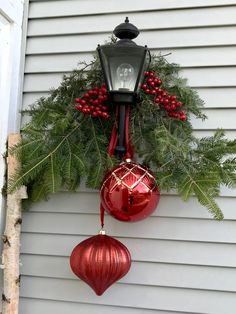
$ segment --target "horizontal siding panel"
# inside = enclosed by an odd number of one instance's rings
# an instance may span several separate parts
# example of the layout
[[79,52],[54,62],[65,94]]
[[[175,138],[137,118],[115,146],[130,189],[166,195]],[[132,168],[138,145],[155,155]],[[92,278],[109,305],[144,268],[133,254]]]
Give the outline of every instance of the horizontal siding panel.
[[82,67],[83,67],[83,65],[79,66],[79,62],[91,62],[93,59],[93,54],[79,53],[75,53],[77,54],[72,54],[50,55],[43,55],[29,56],[26,58],[25,69],[25,73],[34,73],[41,72],[39,73],[61,72],[68,72],[72,70],[73,69],[78,69]]
[[[234,268],[207,267],[205,266],[180,265],[174,264],[152,263],[139,262],[132,262],[131,268],[128,274],[119,282],[132,284],[173,287],[216,290],[225,291],[236,291],[236,272]],[[41,277],[72,279],[79,280],[72,272],[69,265],[69,257],[63,257],[43,256],[35,255],[21,255],[21,261],[22,265],[21,270],[22,275]]]
[[[158,54],[167,55],[166,58],[169,62],[173,62],[178,64],[182,67],[186,67],[221,66],[229,66],[236,65],[236,47],[219,47],[217,48],[199,48],[172,50],[152,51],[153,54]],[[78,63],[82,61],[89,62],[93,60],[93,54],[77,53],[72,54],[46,55],[34,55],[26,57],[25,73],[35,73],[39,72],[43,73],[56,72],[68,72],[75,68],[79,68]]]
[[[129,248],[133,261],[157,262],[168,263],[188,264],[197,265],[213,266],[236,267],[236,255],[235,244],[209,243],[185,241],[156,240],[117,238]],[[69,256],[76,245],[88,237],[89,236],[78,236],[55,234],[46,234],[24,233],[23,232],[22,237],[21,253],[24,254],[52,255],[57,256]],[[91,236],[96,234],[96,228],[91,235]]]
[[200,119],[192,118],[191,121],[194,129],[214,129],[221,128],[230,130],[231,129],[236,129],[236,122],[235,124],[236,118],[236,108],[234,109],[221,110],[213,109],[204,109],[203,112],[207,115],[207,119],[203,121]]
[[201,99],[205,102],[205,107],[213,107],[223,108],[232,107],[236,107],[236,89],[235,87],[229,88],[228,87],[222,88],[223,87],[215,88],[211,88],[205,87],[207,88],[196,89],[198,88],[195,89],[199,95]]
[[[132,229],[130,224],[118,221],[108,215],[105,220],[105,224],[107,232],[115,236],[134,237],[157,239],[195,241],[226,243],[236,243],[236,221],[225,221],[189,219],[181,218],[177,219],[161,217],[150,217],[142,221],[132,224]],[[22,228],[23,232],[49,233],[62,234],[85,235],[93,234],[92,233],[99,229],[99,214],[95,215],[82,214],[48,213],[24,213],[24,216]]]
[[[208,136],[212,136],[214,133],[214,131],[204,130],[195,130],[194,132],[193,130],[193,135],[197,137],[198,138],[206,137]],[[234,189],[230,189],[223,187],[222,186],[220,195],[223,196],[228,196],[235,197],[236,195],[236,193]],[[225,134],[226,138],[230,140],[235,140],[236,136],[236,130],[232,131],[226,131]]]
[[222,68],[197,68],[185,69],[181,71],[182,76],[187,78],[190,86],[195,87],[204,86],[202,87],[209,86],[215,87],[222,86],[236,86],[236,67],[224,67]]
[[[205,46],[213,46],[236,45],[236,26],[228,26],[230,27],[187,29],[164,30],[154,31],[145,31],[140,34],[136,41],[137,44],[143,45],[147,44],[150,49],[158,49],[163,48],[167,49],[172,48],[194,47]],[[102,43],[110,37],[111,33],[109,32],[106,34],[92,34],[78,35],[56,36],[28,38],[27,43],[26,54],[41,54],[71,52],[93,52],[96,48],[98,43]]]
[[[236,109],[236,88],[203,88],[199,89],[195,89],[198,93],[200,97],[205,103],[205,108],[228,108],[235,107]],[[23,95],[23,109],[29,108],[27,107],[32,104],[41,97],[45,97],[49,94],[46,92],[35,92],[33,93],[29,91],[30,92],[25,92]]]
[[164,0],[159,0],[158,2],[155,0],[150,0],[145,3],[145,8],[142,0],[135,0],[135,7],[132,2],[128,2],[125,0],[116,1],[106,0],[100,0],[99,3],[95,0],[77,1],[70,0],[58,1],[45,1],[31,0],[29,12],[29,18],[35,18],[64,16],[77,15],[100,14],[106,13],[121,12],[131,12],[147,10],[157,10],[176,9],[183,8],[219,6],[235,4],[235,0],[208,0],[207,2],[204,0],[196,0],[191,2],[188,0],[183,0],[179,1],[175,0],[169,0],[168,2]]
[[50,314],[48,313],[57,314],[66,314],[64,313],[75,314],[81,313],[90,314],[96,314],[100,313],[105,314],[162,314],[185,314],[187,313],[172,311],[170,312],[168,311],[140,309],[136,308],[116,306],[111,306],[95,304],[90,304],[70,302],[65,302],[57,300],[58,301],[49,300],[45,300],[25,298],[21,297],[20,300],[20,314],[43,314],[41,313]]
[[[99,193],[93,193],[81,192],[77,193],[61,192],[54,195],[52,195],[48,201],[36,203],[31,207],[31,212],[43,212],[79,213],[98,214],[98,205],[100,201],[99,197]],[[151,216],[165,217],[198,218],[204,219],[212,218],[210,214],[195,198],[191,198],[188,202],[183,202],[179,196],[169,195],[162,195],[157,208]],[[235,198],[223,197],[218,197],[216,201],[224,213],[225,219],[236,219]]]
[[48,92],[37,92],[33,93],[29,92],[27,92],[23,94],[22,104],[22,108],[23,110],[28,109],[29,109],[29,106],[32,105],[38,100],[42,97],[46,97],[48,96]]
[[[138,25],[139,31],[154,29],[185,28],[220,25],[236,25],[236,6],[234,7],[227,7],[196,9],[165,11],[157,12],[159,11],[133,13],[130,16],[131,23]],[[105,15],[84,16],[76,17],[58,18],[34,20],[30,20],[28,26],[28,36],[72,34],[84,33],[111,32],[114,28],[117,25],[124,21],[124,14],[112,14],[104,16]]]
[[[145,286],[145,291],[142,286],[136,285],[130,285],[126,284],[121,286],[119,284],[115,284],[107,290],[102,297],[97,297],[89,287],[80,281],[71,280],[23,277],[21,287],[21,296],[26,297],[30,297],[42,299],[67,300],[74,302],[80,302],[113,305],[119,305],[143,308],[166,310],[170,310],[190,312],[220,314],[229,312],[236,307],[236,302],[235,293],[224,292],[206,291],[187,289],[170,288]],[[221,301],[223,297],[224,302]]]
[[[226,88],[229,84],[236,87],[236,67],[227,67],[225,68],[214,68],[204,69],[206,68],[200,69],[186,69],[181,71],[180,75],[188,79],[188,84],[193,87],[205,87],[212,86],[210,87],[226,86]],[[25,74],[24,92],[36,91],[37,92],[43,92],[47,91],[53,87],[57,87],[60,83],[63,77],[63,73],[49,73],[45,74]]]

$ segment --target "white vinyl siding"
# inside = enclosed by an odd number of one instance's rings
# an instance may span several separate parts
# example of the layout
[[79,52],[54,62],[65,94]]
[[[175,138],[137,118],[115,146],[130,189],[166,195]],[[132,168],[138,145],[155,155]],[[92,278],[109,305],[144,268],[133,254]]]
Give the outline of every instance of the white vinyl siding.
[[[175,193],[163,193],[158,208],[151,217],[141,222],[130,224],[121,223],[108,216],[105,217],[107,233],[121,241],[129,248],[133,260],[130,273],[106,291],[103,296],[97,297],[87,285],[75,277],[69,268],[69,256],[73,247],[81,241],[97,233],[99,229],[99,193],[82,187],[77,193],[62,192],[52,196],[49,201],[35,204],[29,212],[24,213],[22,230],[21,269],[22,276],[20,314],[75,314],[79,313],[92,314],[98,313],[112,314],[235,314],[236,302],[236,191],[223,188],[217,200],[225,215],[225,220],[220,222],[213,220],[207,211],[193,198],[185,204]],[[72,71],[82,61],[91,59],[98,43],[102,43],[107,40],[115,26],[123,21],[127,15],[142,32],[135,42],[150,47],[153,53],[161,52],[171,62],[179,63],[182,70],[181,75],[189,79],[189,84],[196,90],[205,102],[204,112],[209,118],[205,121],[192,120],[196,136],[208,136],[218,128],[225,128],[228,138],[236,138],[236,0],[151,0],[147,1],[115,0],[30,0],[29,7],[23,99],[22,107],[26,108],[41,96],[45,96],[52,87],[58,86],[63,75]]]

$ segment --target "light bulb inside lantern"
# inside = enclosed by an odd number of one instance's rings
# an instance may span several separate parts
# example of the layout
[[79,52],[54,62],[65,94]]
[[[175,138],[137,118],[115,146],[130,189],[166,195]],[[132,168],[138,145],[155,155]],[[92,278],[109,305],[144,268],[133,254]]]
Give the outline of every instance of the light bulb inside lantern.
[[129,64],[127,63],[123,63],[118,67],[116,73],[117,71],[117,77],[119,82],[120,88],[118,89],[126,89],[131,90],[130,85],[133,85],[134,76],[135,72],[133,67]]

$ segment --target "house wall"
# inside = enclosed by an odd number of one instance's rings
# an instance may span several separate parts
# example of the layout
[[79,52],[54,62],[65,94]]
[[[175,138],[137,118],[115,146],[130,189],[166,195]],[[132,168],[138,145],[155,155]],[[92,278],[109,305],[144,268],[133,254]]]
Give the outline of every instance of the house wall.
[[[225,220],[221,222],[214,221],[203,207],[193,198],[187,203],[183,203],[176,194],[163,194],[157,210],[151,217],[139,223],[125,224],[106,216],[107,233],[121,240],[130,249],[133,260],[132,268],[126,277],[111,287],[102,297],[97,297],[89,287],[74,276],[70,270],[68,259],[72,248],[83,239],[96,234],[99,228],[99,194],[82,188],[76,193],[60,193],[51,197],[49,201],[36,204],[30,212],[24,213],[21,252],[22,274],[20,314],[58,313],[115,314],[174,314],[235,314],[236,302],[236,210],[235,202],[236,192],[222,189],[221,195],[217,200],[225,215]],[[210,135],[217,128],[225,128],[228,138],[236,138],[236,0],[168,0],[131,1],[127,0],[78,0],[38,1],[29,2],[29,11],[24,83],[23,109],[41,96],[45,96],[50,88],[59,84],[63,73],[68,73],[82,60],[89,60],[98,43],[103,43],[108,37],[115,26],[123,21],[125,16],[129,16],[131,22],[138,26],[141,32],[136,42],[143,44],[147,44],[153,52],[170,53],[166,59],[179,63],[182,68],[182,76],[189,78],[189,83],[205,101],[205,112],[209,118],[205,123],[193,120],[194,131],[199,136]]]

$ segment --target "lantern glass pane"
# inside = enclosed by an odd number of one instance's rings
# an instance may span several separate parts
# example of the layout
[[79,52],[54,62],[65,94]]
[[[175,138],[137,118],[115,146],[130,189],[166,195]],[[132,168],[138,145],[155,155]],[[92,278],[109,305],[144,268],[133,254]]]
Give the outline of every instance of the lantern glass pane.
[[141,75],[143,71],[145,60],[146,48],[140,46],[128,47],[123,47],[108,45],[106,46],[101,46],[101,50],[100,54],[102,61],[108,87],[110,91],[135,91],[137,90]]

